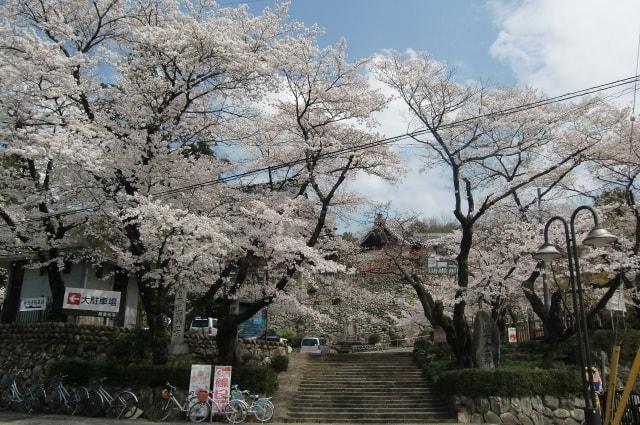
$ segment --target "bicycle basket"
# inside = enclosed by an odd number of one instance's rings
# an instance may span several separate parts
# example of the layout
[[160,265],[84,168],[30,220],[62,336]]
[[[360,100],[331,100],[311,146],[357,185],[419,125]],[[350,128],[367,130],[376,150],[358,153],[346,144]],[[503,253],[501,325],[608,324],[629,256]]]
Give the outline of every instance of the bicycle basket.
[[209,392],[206,390],[200,390],[196,392],[197,399],[202,402],[206,402],[208,400]]
[[165,388],[166,389],[162,389],[161,394],[161,398],[164,400],[168,400],[170,398],[170,394],[169,390]]

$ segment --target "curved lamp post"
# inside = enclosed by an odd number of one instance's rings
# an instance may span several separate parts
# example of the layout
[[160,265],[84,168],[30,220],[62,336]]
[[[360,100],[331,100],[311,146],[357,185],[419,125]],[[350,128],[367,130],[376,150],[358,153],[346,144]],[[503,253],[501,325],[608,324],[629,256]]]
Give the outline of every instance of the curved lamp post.
[[588,206],[580,206],[572,213],[569,226],[566,220],[559,216],[552,217],[546,224],[544,232],[544,242],[533,256],[536,260],[548,263],[564,256],[558,247],[549,242],[548,233],[550,225],[557,220],[561,223],[564,229],[574,312],[574,318],[577,328],[578,341],[580,356],[583,395],[585,402],[585,421],[587,425],[602,425],[602,420],[600,414],[594,407],[595,390],[591,368],[591,358],[590,345],[584,303],[575,230],[575,219],[578,213],[587,209],[592,215],[594,222],[594,227],[583,241],[584,245],[599,247],[616,241],[618,239],[600,225],[597,214],[594,209]]

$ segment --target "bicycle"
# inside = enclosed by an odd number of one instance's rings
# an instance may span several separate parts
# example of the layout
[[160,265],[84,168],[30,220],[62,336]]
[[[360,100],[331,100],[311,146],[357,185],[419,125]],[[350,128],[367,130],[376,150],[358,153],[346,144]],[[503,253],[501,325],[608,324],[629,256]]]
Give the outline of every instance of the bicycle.
[[0,390],[0,411],[4,411],[10,409],[14,404],[23,404],[23,395],[18,387],[17,380],[22,371],[18,371],[13,373],[7,373],[3,376],[2,383],[2,390]]
[[69,375],[59,375],[51,379],[51,385],[49,388],[45,402],[47,406],[47,410],[53,413],[69,413],[73,415],[77,412],[81,394],[73,389],[69,390],[64,384],[64,379]]
[[[259,395],[251,394],[248,390],[240,391],[237,385],[233,385],[231,393],[232,400],[237,400],[244,404],[244,407],[248,413],[253,414],[258,421],[264,423],[272,419],[275,409],[275,407],[270,397],[260,397]],[[251,405],[246,402],[247,396],[251,401]]]
[[29,386],[25,392],[22,401],[24,409],[27,413],[40,412],[44,411],[46,402],[46,392],[43,384],[38,383],[34,383]]
[[[245,420],[247,412],[244,406],[240,400],[231,400],[227,403],[222,402],[214,399],[211,392],[204,390],[197,393],[198,401],[189,409],[188,416],[189,420],[197,423],[202,422],[213,414],[223,415],[227,422],[234,424],[239,424]],[[215,405],[215,411],[212,409]]]
[[181,414],[187,415],[192,404],[196,396],[194,393],[190,393],[183,405],[180,403],[175,396],[174,391],[177,389],[168,382],[167,382],[164,389],[161,392],[161,398],[154,405],[151,412],[151,416],[152,420],[161,422],[166,420],[171,415],[172,411],[177,411]]
[[88,416],[98,416],[103,413],[107,415],[111,414],[118,419],[122,417],[126,419],[133,417],[137,411],[138,407],[138,398],[130,391],[121,391],[116,394],[114,398],[101,384],[107,379],[103,378],[93,382],[94,387],[88,390],[89,395],[85,410]]

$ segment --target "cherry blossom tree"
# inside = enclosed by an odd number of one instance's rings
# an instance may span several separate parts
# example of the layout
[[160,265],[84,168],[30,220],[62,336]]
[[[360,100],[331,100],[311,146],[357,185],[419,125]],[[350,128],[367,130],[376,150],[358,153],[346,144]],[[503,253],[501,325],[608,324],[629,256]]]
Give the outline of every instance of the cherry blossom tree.
[[[444,167],[450,173],[455,205],[453,213],[460,226],[461,235],[456,258],[458,268],[455,299],[460,299],[453,308],[451,323],[442,316],[434,324],[443,327],[460,365],[472,366],[470,329],[465,318],[466,303],[462,298],[470,283],[470,269],[469,258],[472,249],[476,224],[488,211],[525,190],[532,191],[535,184],[544,179],[549,183],[561,180],[580,163],[584,154],[596,144],[597,140],[573,137],[573,127],[569,124],[589,108],[589,104],[571,108],[557,105],[541,105],[531,110],[518,110],[520,106],[539,101],[541,97],[530,89],[488,89],[472,83],[457,83],[446,65],[422,53],[404,59],[396,52],[377,59],[376,68],[378,78],[394,89],[398,97],[405,103],[410,114],[423,132],[419,135],[413,134],[414,139],[425,146],[425,164],[434,164]],[[511,108],[511,113],[498,113]]]
[[[136,279],[153,342],[152,351],[156,364],[167,361],[167,321],[176,287],[186,286],[191,293],[193,312],[213,304],[219,322],[218,345],[222,359],[234,362],[237,325],[284,293],[293,276],[345,270],[335,259],[336,245],[328,209],[349,201],[342,189],[344,182],[360,171],[391,177],[395,156],[382,146],[365,153],[350,152],[351,147],[380,137],[370,130],[370,113],[381,108],[386,99],[368,87],[367,79],[360,72],[364,62],[348,62],[344,43],[320,49],[315,42],[317,31],[286,20],[286,6],[279,5],[253,17],[246,7],[228,8],[208,2],[55,1],[11,0],[1,12],[2,103],[3,158],[18,165],[2,172],[2,218],[23,246],[31,242],[19,237],[37,238],[42,249],[59,248],[73,225],[80,240],[89,242],[86,255],[97,263],[110,261]],[[256,180],[226,180],[227,176],[254,168],[268,168],[270,172],[252,175]],[[238,314],[232,308],[236,301],[250,296],[255,300],[247,311]],[[47,265],[55,273],[61,251],[48,252]],[[282,160],[297,160],[287,167],[276,167]],[[10,181],[20,177],[20,187],[11,186]],[[257,270],[266,278],[256,281]],[[328,162],[323,156],[335,151]],[[74,206],[78,214],[67,213]]]

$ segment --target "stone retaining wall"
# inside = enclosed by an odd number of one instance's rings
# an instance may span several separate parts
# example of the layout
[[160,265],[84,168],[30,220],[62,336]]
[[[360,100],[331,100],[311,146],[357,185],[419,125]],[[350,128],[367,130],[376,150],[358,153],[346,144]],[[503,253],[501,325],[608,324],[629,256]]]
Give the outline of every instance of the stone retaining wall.
[[578,425],[584,423],[584,400],[580,398],[558,398],[550,396],[536,396],[515,398],[501,397],[491,397],[474,399],[457,395],[453,400],[458,414],[458,422],[463,423],[484,423],[518,425]]
[[[117,338],[132,333],[132,330],[124,328],[42,322],[27,324],[0,324],[0,371],[16,368],[25,370],[24,376],[27,380],[43,378],[48,365],[57,360],[72,360],[97,361],[106,360],[109,351]],[[287,349],[284,344],[262,341],[245,341],[238,344],[239,359],[244,363],[254,362],[260,364],[269,363],[272,357],[279,354],[287,355]],[[215,338],[190,333],[186,333],[185,341],[190,346],[190,354],[178,359],[182,365],[193,363],[215,364],[216,345]]]

